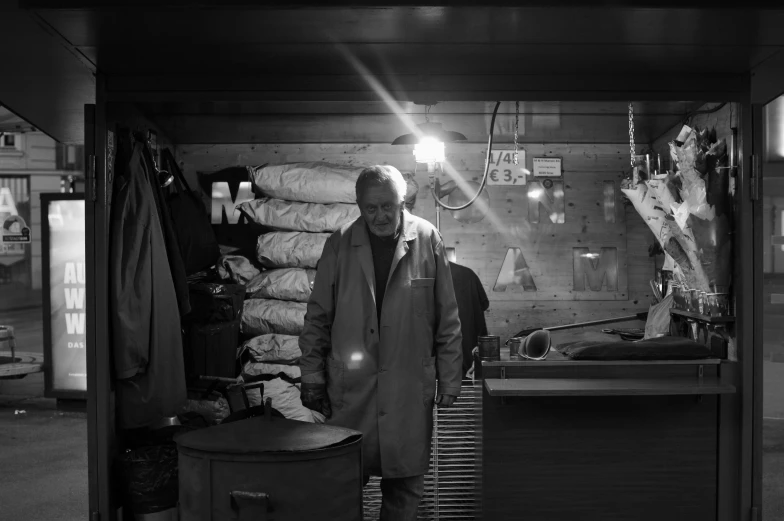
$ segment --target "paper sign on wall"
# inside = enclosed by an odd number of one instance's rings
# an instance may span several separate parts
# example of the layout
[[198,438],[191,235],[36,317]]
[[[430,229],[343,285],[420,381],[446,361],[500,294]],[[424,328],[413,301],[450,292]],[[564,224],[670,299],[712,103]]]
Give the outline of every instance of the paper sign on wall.
[[562,177],[562,158],[544,158],[533,158],[533,169],[535,177]]
[[488,185],[526,185],[525,164],[525,151],[521,149],[518,152],[518,164],[514,163],[514,150],[492,150],[489,160]]

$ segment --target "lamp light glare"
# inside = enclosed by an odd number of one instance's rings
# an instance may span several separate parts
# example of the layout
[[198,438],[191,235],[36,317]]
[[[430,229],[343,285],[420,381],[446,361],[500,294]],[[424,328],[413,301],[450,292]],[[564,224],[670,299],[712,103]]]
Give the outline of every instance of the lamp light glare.
[[419,143],[414,146],[414,153],[417,163],[424,163],[430,165],[437,163],[443,163],[445,160],[445,150],[444,143],[433,137],[427,136],[420,139]]

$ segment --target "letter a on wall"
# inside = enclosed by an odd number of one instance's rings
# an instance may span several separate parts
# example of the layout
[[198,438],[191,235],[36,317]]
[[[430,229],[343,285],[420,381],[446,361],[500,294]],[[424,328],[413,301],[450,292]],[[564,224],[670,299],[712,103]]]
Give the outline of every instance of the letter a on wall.
[[522,252],[520,248],[509,248],[493,289],[494,292],[519,291],[529,291],[536,292],[537,288],[532,277]]

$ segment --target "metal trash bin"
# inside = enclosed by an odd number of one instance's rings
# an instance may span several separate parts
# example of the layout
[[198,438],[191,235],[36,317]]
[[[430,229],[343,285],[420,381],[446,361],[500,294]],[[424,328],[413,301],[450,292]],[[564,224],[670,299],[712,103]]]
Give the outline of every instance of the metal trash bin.
[[226,521],[230,520],[279,521],[314,519],[337,521],[362,521],[362,461],[361,456],[362,436],[359,432],[342,428],[283,419],[266,415],[181,434],[175,438],[179,453],[180,521]]

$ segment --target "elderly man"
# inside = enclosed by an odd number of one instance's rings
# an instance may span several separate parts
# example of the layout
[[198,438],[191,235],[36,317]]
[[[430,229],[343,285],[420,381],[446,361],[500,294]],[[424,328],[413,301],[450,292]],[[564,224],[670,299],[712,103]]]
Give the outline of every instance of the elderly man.
[[441,236],[431,223],[410,214],[403,205],[407,185],[399,170],[389,166],[373,166],[362,171],[355,186],[361,217],[332,235],[323,249],[300,341],[303,404],[326,415],[328,423],[358,430],[364,434],[363,453],[365,484],[371,475],[381,476],[382,502],[381,521],[415,520],[424,488],[424,475],[428,469],[431,447],[433,406],[449,407],[460,393],[462,360],[461,331],[449,264]]

